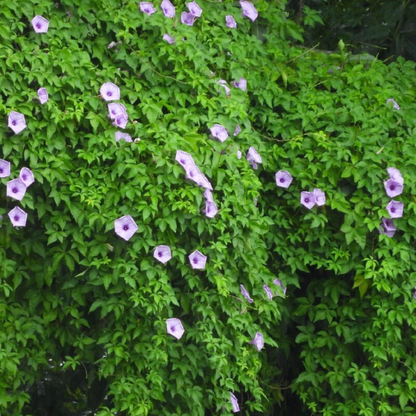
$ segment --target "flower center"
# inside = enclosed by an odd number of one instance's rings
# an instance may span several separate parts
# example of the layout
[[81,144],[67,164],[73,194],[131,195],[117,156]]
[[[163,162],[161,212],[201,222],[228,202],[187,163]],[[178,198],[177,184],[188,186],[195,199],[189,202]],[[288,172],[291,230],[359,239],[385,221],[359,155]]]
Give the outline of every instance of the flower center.
[[171,326],[170,329],[172,332],[175,332],[175,326]]
[[309,198],[305,198],[305,203],[309,203]]
[[36,26],[39,30],[42,26],[40,23],[37,23]]
[[22,175],[22,179],[25,181],[27,178],[27,176],[26,175]]
[[396,210],[393,206],[391,209],[391,213],[392,211],[394,213]]
[[198,259],[196,258],[194,258],[193,261],[193,263],[196,263],[194,264],[198,263]]
[[124,231],[127,231],[129,228],[126,224],[123,228]]
[[107,94],[108,96],[112,96],[112,92],[110,91],[108,91]]
[[3,169],[0,168],[0,174],[3,173]]
[[281,178],[280,181],[282,183],[285,181],[284,178]]
[[158,253],[159,258],[160,256],[161,258],[163,254],[160,250]]
[[391,185],[390,188],[390,190],[395,190],[395,186],[393,185]]
[[19,219],[19,216],[15,215],[17,216],[14,216],[13,220],[14,218],[14,221],[19,221],[20,217]]
[[16,126],[15,125],[17,124],[15,120],[13,120],[12,123],[12,125]]
[[13,194],[14,193],[17,193],[18,191],[18,187],[17,189],[16,187],[12,189]]

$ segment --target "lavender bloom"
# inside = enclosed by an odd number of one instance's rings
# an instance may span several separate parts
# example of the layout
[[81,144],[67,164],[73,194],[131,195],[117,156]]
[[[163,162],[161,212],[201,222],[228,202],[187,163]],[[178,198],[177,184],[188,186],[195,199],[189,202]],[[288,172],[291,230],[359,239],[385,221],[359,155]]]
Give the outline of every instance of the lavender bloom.
[[390,167],[388,168],[387,169],[388,174],[389,172],[390,179],[402,185],[404,184],[404,180],[403,177],[398,169]]
[[191,266],[194,269],[198,269],[202,270],[205,269],[206,261],[207,261],[207,257],[197,250],[196,250],[188,256]]
[[47,90],[44,88],[39,88],[37,91],[37,93],[39,100],[42,105],[48,101],[49,100],[49,96]]
[[241,293],[246,299],[249,303],[253,303],[254,302],[251,298],[248,291],[245,288],[241,283],[240,285]]
[[272,300],[273,298],[273,294],[270,288],[271,287],[269,287],[265,284],[264,283],[263,287],[266,292],[267,295],[269,300]]
[[107,82],[102,85],[100,89],[100,93],[102,98],[106,101],[110,101],[119,100],[120,98],[120,90],[118,86],[113,83],[109,82]]
[[396,101],[395,100],[390,98],[391,99],[387,99],[386,104],[390,103],[388,102],[393,102],[393,108],[397,109],[395,110],[400,110],[400,108]]
[[8,196],[17,200],[22,200],[25,194],[27,188],[25,184],[21,179],[18,178],[7,182],[6,187],[7,185],[7,196]]
[[227,15],[226,18],[226,26],[230,28],[236,28],[237,26],[237,24],[235,20],[232,15]]
[[195,16],[191,13],[186,12],[182,12],[181,17],[181,22],[189,26],[193,26],[193,25],[195,21]]
[[194,1],[189,3],[188,2],[187,6],[189,10],[192,15],[199,18],[202,14],[202,10],[198,4]]
[[257,167],[258,162],[260,164],[262,163],[262,159],[261,157],[255,149],[254,147],[250,147],[247,153],[246,158],[250,163],[254,169],[257,169],[258,165]]
[[260,332],[256,332],[254,339],[249,343],[255,345],[259,352],[264,346],[264,340],[263,336]]
[[163,40],[164,40],[168,43],[170,44],[174,44],[175,42],[175,38],[171,36],[168,34],[164,34],[163,36]]
[[123,114],[116,116],[116,117],[113,123],[111,124],[119,128],[124,129],[125,129],[128,121],[128,117],[127,114]]
[[233,412],[239,412],[240,410],[238,403],[238,401],[235,395],[231,392],[230,393],[230,398],[232,406]]
[[220,141],[223,142],[229,137],[228,133],[224,126],[223,126],[219,124],[214,124],[214,125],[210,130],[212,135]]
[[18,207],[14,207],[8,214],[9,217],[12,223],[13,227],[22,227],[26,226],[27,217],[27,213],[22,210],[22,209]]
[[[280,280],[281,279],[276,278],[273,282],[275,285],[280,286],[282,290],[284,295],[286,294],[286,292],[287,288],[284,288]],[[278,292],[275,293],[278,295]]]
[[207,189],[206,188],[203,195],[206,200],[206,201],[213,202],[214,202],[213,196],[211,190]]
[[23,167],[20,171],[19,175],[19,179],[28,187],[35,181],[34,176],[32,172],[29,168]]
[[237,136],[241,131],[241,127],[237,124],[235,128],[235,130],[233,134],[235,136]]
[[195,163],[192,157],[189,153],[179,150],[176,153],[175,159],[181,166],[185,168],[188,166],[195,166]]
[[195,165],[188,165],[184,166],[186,174],[185,178],[193,181],[197,183],[198,185],[201,180],[200,178],[202,174],[198,167]]
[[185,331],[181,322],[178,318],[171,318],[166,320],[167,329],[167,333],[179,340],[183,335]]
[[43,17],[38,15],[36,15],[32,20],[31,22],[35,32],[38,33],[47,33],[49,25],[49,21]]
[[127,142],[131,142],[133,141],[130,135],[129,134],[118,131],[115,134],[115,138],[116,142],[117,142],[122,139],[126,141]]
[[241,5],[243,11],[242,16],[248,18],[253,22],[255,21],[258,15],[258,13],[253,4],[247,1],[240,1],[240,5]]
[[208,218],[214,218],[218,212],[218,209],[214,201],[206,201],[205,208],[203,211]]
[[127,117],[127,111],[124,105],[123,105],[119,103],[111,103],[109,104],[108,105],[108,109],[109,113],[108,116],[111,120],[115,120],[118,116],[122,115],[126,115]]
[[16,135],[17,134],[19,133],[27,127],[25,120],[25,118],[23,114],[17,112],[11,111],[8,117],[8,127],[12,129]]
[[389,213],[391,218],[401,218],[403,215],[404,204],[402,202],[394,201],[396,200],[391,200],[388,204],[386,208]]
[[391,238],[391,236],[392,238],[397,230],[397,229],[394,225],[393,221],[384,217],[383,216],[382,221],[381,228],[379,228],[379,232],[382,234],[384,234]]
[[165,245],[160,245],[155,248],[154,254],[154,258],[164,264],[172,258],[171,250],[169,246]]
[[0,178],[4,178],[10,176],[10,162],[6,161],[7,160],[0,159]]
[[288,188],[292,182],[294,180],[293,179],[291,175],[288,171],[283,171],[281,170],[277,172],[275,176],[276,184],[279,187]]
[[168,0],[163,0],[161,6],[163,12],[166,18],[171,18],[175,17],[175,8],[172,3]]
[[212,191],[213,189],[213,188],[210,182],[206,177],[204,174],[200,173],[200,175],[197,179],[196,183],[201,187]]
[[225,80],[221,79],[220,80],[216,82],[218,84],[224,88],[227,96],[228,96],[231,90],[230,89],[228,86],[228,84]]
[[242,152],[239,150],[237,150],[237,158],[240,159],[241,159],[242,155]]
[[245,78],[242,78],[240,77],[238,82],[236,81],[233,82],[233,86],[236,88],[240,88],[242,91],[246,91],[247,87],[247,82]]
[[127,241],[135,234],[138,229],[138,226],[130,215],[126,215],[124,216],[119,218],[114,221],[115,229],[116,234],[120,236],[122,238]]
[[302,191],[301,193],[301,197],[300,201],[302,205],[303,205],[310,210],[311,209],[313,208],[316,203],[316,201],[314,193],[310,192]]
[[315,188],[313,192],[313,193],[315,197],[315,201],[318,206],[321,206],[325,204],[326,200],[325,193],[321,190],[317,188]]
[[391,198],[393,198],[399,195],[403,192],[403,185],[398,182],[397,182],[392,179],[388,179],[390,180],[384,181],[384,185],[387,195]]
[[149,16],[154,13],[156,12],[156,10],[152,3],[148,2],[140,2],[140,4],[139,6],[141,11],[145,13]]

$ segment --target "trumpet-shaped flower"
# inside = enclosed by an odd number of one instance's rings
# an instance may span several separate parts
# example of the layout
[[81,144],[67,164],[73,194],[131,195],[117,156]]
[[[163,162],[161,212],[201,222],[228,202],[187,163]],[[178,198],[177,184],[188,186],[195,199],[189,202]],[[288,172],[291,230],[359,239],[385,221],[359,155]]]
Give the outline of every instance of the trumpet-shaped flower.
[[206,201],[213,202],[214,202],[213,195],[211,191],[212,190],[206,189],[205,190],[203,195],[206,200]]
[[27,185],[26,187],[25,183],[20,179],[18,178],[7,182],[6,187],[7,185],[7,193],[6,191],[7,196],[8,196],[17,200],[22,200],[26,192]]
[[[286,293],[287,288],[283,287],[283,285],[280,280],[281,279],[276,278],[273,282],[273,283],[278,286],[282,289],[284,296]],[[280,293],[276,292],[277,295]]]
[[29,168],[23,167],[20,171],[19,175],[19,179],[28,187],[35,181],[33,173]]
[[404,204],[401,202],[393,200],[391,200],[388,204],[386,208],[391,218],[401,218],[403,215]]
[[175,8],[172,3],[168,0],[163,0],[161,6],[163,12],[166,18],[171,18],[175,17]]
[[175,159],[182,167],[186,168],[186,166],[195,166],[195,163],[192,157],[189,153],[179,150],[176,152]]
[[125,129],[128,122],[128,115],[126,114],[121,114],[116,116],[112,124],[113,125],[119,128],[124,129]]
[[254,147],[250,147],[247,153],[246,158],[255,170],[256,169],[258,168],[257,164],[261,164],[262,163],[262,159],[261,157]]
[[225,80],[221,79],[220,80],[216,82],[219,85],[224,88],[227,96],[229,95],[231,90],[230,89],[227,82]]
[[0,178],[4,178],[10,176],[10,162],[6,161],[7,160],[0,159]]
[[46,88],[39,88],[37,91],[38,98],[40,102],[42,105],[48,101],[49,100],[49,96],[47,91]]
[[384,217],[382,219],[381,228],[379,228],[379,232],[382,234],[384,234],[391,238],[391,236],[392,238],[397,230],[397,228],[395,227],[392,219],[388,219]]
[[253,303],[254,302],[252,298],[250,297],[249,293],[241,283],[240,286],[241,293],[246,299],[249,303]]
[[154,258],[164,264],[172,258],[171,250],[169,246],[165,245],[160,245],[155,248],[154,254]]
[[133,218],[129,215],[125,215],[125,216],[119,218],[115,220],[114,224],[115,226],[115,230],[116,234],[120,236],[122,238],[127,241],[135,234],[138,229],[138,227]]
[[204,210],[203,211],[208,218],[213,218],[217,215],[218,211],[218,209],[214,201],[206,201]]
[[288,171],[283,171],[281,170],[277,172],[275,176],[276,184],[279,187],[288,188],[291,184],[293,180],[292,176],[291,175]]
[[316,205],[321,206],[325,204],[326,200],[325,193],[321,190],[317,188],[315,188],[313,192],[315,199]]
[[47,33],[49,25],[49,21],[43,17],[38,15],[36,15],[32,20],[31,22],[34,30],[37,33]]
[[273,298],[273,294],[270,288],[271,287],[269,287],[265,284],[264,283],[263,287],[266,292],[267,295],[269,300],[272,300]]
[[115,138],[116,142],[120,141],[121,140],[125,140],[127,142],[131,142],[133,141],[130,135],[129,134],[118,131],[116,132],[115,133]]
[[223,142],[229,137],[228,133],[225,127],[219,124],[214,124],[214,125],[210,130],[212,135],[220,141]]
[[400,107],[394,99],[390,98],[389,100],[388,98],[386,102],[387,104],[391,102],[393,103],[393,108],[397,110],[400,110]]
[[156,12],[157,11],[151,2],[140,2],[139,6],[141,11],[149,16]]
[[313,192],[310,192],[302,191],[300,200],[301,204],[305,206],[306,208],[311,209],[315,206],[316,202],[316,200],[315,196]]
[[204,174],[200,173],[200,175],[197,179],[196,183],[201,187],[212,191],[213,189],[213,188],[210,182]]
[[237,124],[235,128],[235,130],[233,134],[235,136],[237,136],[241,131],[241,127]]
[[14,207],[8,214],[9,217],[12,223],[13,227],[22,227],[26,226],[27,218],[27,213],[20,208],[18,207]]
[[250,344],[256,345],[255,346],[258,350],[259,352],[264,346],[264,339],[263,335],[259,332],[256,332],[254,339],[251,342],[250,340]]
[[111,103],[109,104],[108,105],[108,110],[109,112],[108,117],[113,120],[115,120],[118,116],[123,115],[127,116],[127,111],[124,105],[119,103]]
[[100,91],[101,97],[106,101],[110,101],[119,100],[120,98],[120,90],[118,86],[113,83],[109,82],[106,82],[101,86]]
[[258,13],[253,4],[247,1],[240,1],[240,5],[241,5],[243,11],[242,16],[245,17],[249,18],[252,22],[254,22],[258,16]]
[[393,198],[399,195],[403,192],[403,184],[399,183],[392,179],[388,179],[390,180],[384,181],[384,185],[386,192],[387,195],[391,198]]
[[178,318],[171,318],[166,320],[167,329],[167,333],[179,340],[183,335],[185,331],[181,322]]
[[232,15],[227,15],[225,19],[226,19],[226,26],[230,28],[236,28],[237,26],[237,24],[235,20]]
[[240,88],[242,91],[246,91],[247,87],[247,82],[245,78],[242,78],[240,77],[238,82],[236,81],[233,82],[233,86],[236,88]]
[[386,169],[389,175],[392,180],[402,185],[404,184],[404,179],[399,170],[395,168],[390,167]]
[[193,269],[197,269],[201,270],[205,269],[206,261],[207,261],[207,257],[197,250],[196,250],[188,256],[191,266]]
[[163,36],[163,40],[164,40],[168,43],[170,44],[174,44],[175,42],[175,38],[171,36],[168,34],[164,34]]
[[193,25],[195,21],[195,16],[191,13],[186,12],[182,12],[181,17],[181,22],[189,26],[193,26]]
[[25,120],[25,118],[23,114],[17,112],[11,111],[8,117],[8,127],[12,129],[16,135],[17,134],[19,133],[27,127]]
[[189,10],[190,13],[194,16],[199,18],[202,14],[202,10],[198,4],[194,1],[189,3],[188,2],[187,6]]
[[240,159],[242,158],[242,152],[239,150],[237,150],[237,158]]
[[238,401],[235,395],[231,392],[230,393],[230,398],[232,406],[233,413],[239,412],[240,410],[238,403]]

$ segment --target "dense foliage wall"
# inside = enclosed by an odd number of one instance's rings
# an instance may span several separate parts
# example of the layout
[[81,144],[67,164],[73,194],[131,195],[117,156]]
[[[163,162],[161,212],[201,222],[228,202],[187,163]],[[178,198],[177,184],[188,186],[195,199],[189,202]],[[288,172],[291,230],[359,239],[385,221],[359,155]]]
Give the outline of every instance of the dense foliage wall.
[[[416,233],[415,168],[414,63],[400,59],[389,67],[378,61],[349,61],[341,42],[339,51],[329,56],[292,45],[302,41],[301,31],[286,15],[283,2],[256,1],[259,17],[253,21],[243,16],[239,2],[197,0],[203,14],[190,26],[180,22],[186,3],[176,0],[176,17],[167,19],[156,1],[154,14],[142,13],[137,2],[109,0],[61,1],[37,0],[21,2],[0,2],[0,158],[10,163],[10,177],[2,173],[0,248],[0,415],[186,415],[229,414],[234,407],[229,394],[234,393],[243,414],[414,415],[416,361],[414,357],[416,320],[412,289],[416,284],[414,241]],[[209,218],[203,188],[185,176],[185,169],[175,159],[178,150],[189,153],[212,187],[218,214]],[[124,121],[110,119],[102,85],[110,82],[118,86],[128,119],[124,130],[112,124]],[[404,177],[403,192],[393,199],[404,204],[403,217],[389,221],[389,174],[400,189],[401,175],[386,168],[397,168]],[[11,197],[8,184],[26,166],[36,178],[20,201]],[[115,220],[130,215],[139,228],[127,241],[115,233]],[[24,114],[27,127],[15,135],[8,121],[11,111]],[[166,319],[179,318],[185,331],[179,340],[167,333]],[[28,214],[26,226],[14,226],[8,214],[16,205]],[[198,249],[207,259],[205,270],[192,269],[187,256]],[[173,257],[164,265],[152,256],[157,245],[169,245]],[[38,14],[49,21],[48,33],[36,33],[30,21]],[[294,179],[288,188],[277,186],[275,173],[287,170]],[[218,123],[230,132],[225,141],[213,139],[210,129]],[[261,332],[265,345],[260,351],[249,343]],[[45,87],[50,98],[42,105],[36,91]],[[115,140],[117,130],[130,134],[132,141]],[[314,189],[324,192],[310,210],[311,201]],[[237,28],[226,27],[226,15],[234,16]],[[173,36],[176,43],[165,42],[163,35]],[[242,132],[233,135],[238,124]]]

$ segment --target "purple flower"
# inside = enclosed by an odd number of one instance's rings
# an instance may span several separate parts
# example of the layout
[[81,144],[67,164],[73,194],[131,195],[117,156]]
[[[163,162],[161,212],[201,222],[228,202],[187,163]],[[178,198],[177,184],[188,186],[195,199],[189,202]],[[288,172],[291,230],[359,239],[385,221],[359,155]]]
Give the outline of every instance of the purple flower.
[[389,172],[390,179],[402,185],[404,184],[404,180],[403,177],[398,169],[390,167],[388,168],[387,169],[388,174]]
[[316,203],[316,201],[315,196],[313,192],[310,192],[302,191],[300,201],[302,205],[309,209],[312,209]]
[[315,201],[318,206],[321,206],[325,204],[326,200],[325,193],[321,190],[317,188],[315,188],[313,192],[313,193],[315,197]]
[[198,269],[202,270],[205,269],[206,261],[207,261],[207,257],[197,250],[196,250],[188,256],[191,266],[194,269]]
[[6,161],[7,160],[0,159],[0,178],[4,178],[10,176],[10,162]]
[[206,188],[203,195],[206,200],[206,201],[213,202],[214,202],[213,196],[211,190],[207,189]]
[[403,215],[404,204],[402,202],[394,201],[396,200],[391,200],[388,204],[386,208],[391,218],[401,218]]
[[34,176],[32,172],[29,168],[23,167],[20,171],[19,175],[19,179],[28,187],[35,181]]
[[208,218],[214,218],[218,212],[218,209],[214,201],[206,201],[205,208],[203,211]]
[[180,339],[183,335],[185,331],[181,322],[178,318],[171,318],[166,320],[167,329],[167,333],[171,335],[177,339]]
[[124,129],[125,129],[128,121],[128,117],[127,114],[121,114],[117,116],[116,115],[114,122],[111,124],[119,128]]
[[[276,285],[280,287],[281,287],[282,290],[284,295],[286,294],[286,292],[287,288],[283,287],[282,283],[281,283],[280,279],[277,278],[272,282]],[[280,293],[276,292],[277,295]]]
[[26,226],[27,217],[27,213],[22,210],[22,209],[18,207],[14,207],[8,214],[13,226],[16,227],[21,227]]
[[235,395],[231,392],[230,393],[230,398],[232,406],[233,412],[239,412],[240,410],[238,403],[238,401]]
[[386,181],[384,181],[384,185],[387,195],[391,198],[393,198],[399,195],[403,192],[403,184],[400,183],[393,180],[394,179],[390,179]]
[[400,108],[396,101],[395,100],[390,98],[391,99],[387,99],[386,104],[390,103],[388,102],[393,102],[393,108],[397,109],[395,110],[400,110]]
[[47,90],[44,88],[39,88],[37,91],[37,93],[39,100],[42,105],[48,101],[49,100],[49,96]]
[[172,3],[168,0],[163,0],[161,6],[163,12],[165,16],[166,17],[171,18],[175,17],[175,8]]
[[230,89],[227,82],[225,80],[221,79],[220,80],[216,82],[219,85],[224,88],[227,96],[229,95],[230,91]]
[[256,332],[254,339],[251,342],[250,340],[250,344],[251,344],[255,345],[259,352],[264,346],[264,340],[263,336],[260,332]]
[[12,129],[16,135],[17,134],[19,133],[27,127],[25,120],[25,118],[23,114],[17,112],[11,111],[8,117],[8,127]]
[[127,142],[131,142],[133,141],[130,135],[129,134],[118,131],[115,134],[115,138],[116,142],[117,142],[122,139],[126,141]]
[[251,299],[251,298],[248,291],[245,288],[241,283],[240,285],[241,293],[246,299],[249,303],[253,303],[253,299]]
[[113,83],[109,82],[106,82],[101,86],[100,91],[101,97],[106,101],[110,101],[119,100],[120,98],[120,90],[118,86]]
[[248,18],[253,22],[255,21],[258,15],[258,13],[253,4],[247,1],[240,1],[240,5],[241,5],[243,11],[242,16]]
[[119,218],[114,221],[115,229],[116,234],[120,236],[122,238],[127,241],[135,234],[138,229],[138,226],[130,215],[126,215],[124,216]]
[[293,179],[291,175],[288,171],[283,171],[281,170],[277,172],[275,176],[276,184],[279,187],[288,188],[292,182],[294,180]]
[[140,2],[140,4],[139,6],[141,11],[145,13],[149,16],[154,13],[156,12],[156,10],[152,3],[148,2]]
[[184,166],[186,174],[185,178],[193,181],[198,184],[199,184],[200,180],[200,177],[202,174],[198,167],[194,164],[195,165],[188,165]]
[[22,209],[18,207],[14,207],[8,214],[9,217],[14,227],[22,227],[26,226],[27,218],[27,213],[22,210]]
[[171,36],[168,34],[164,34],[163,36],[163,40],[164,40],[168,43],[170,44],[174,44],[175,42],[175,38]]
[[195,163],[192,157],[189,153],[179,150],[176,153],[175,159],[180,165],[186,169],[187,166],[195,166]]
[[224,142],[229,136],[227,131],[225,127],[219,124],[214,124],[214,125],[210,130],[213,136],[219,140],[219,141]]
[[124,105],[119,103],[111,103],[109,104],[108,105],[108,109],[109,113],[108,116],[111,120],[115,120],[118,116],[122,115],[126,115],[128,118],[127,111]]
[[239,150],[237,150],[237,158],[240,159],[241,159],[242,155],[242,152]]
[[204,174],[200,173],[199,177],[197,179],[196,183],[201,187],[209,190],[213,190],[213,188],[210,182],[206,177]]
[[394,225],[393,221],[384,217],[383,216],[382,221],[381,228],[379,228],[379,232],[382,234],[384,234],[391,238],[391,236],[392,238],[397,230],[397,229]]
[[235,128],[235,130],[233,134],[235,136],[237,136],[241,131],[241,127],[237,124]]
[[240,77],[238,82],[236,81],[233,82],[233,86],[236,88],[240,88],[242,91],[246,91],[247,87],[247,82],[245,78],[242,78]]
[[31,22],[35,32],[38,33],[47,33],[49,25],[49,21],[43,17],[38,15],[36,15],[32,20]]
[[270,301],[271,300],[273,299],[273,294],[270,288],[271,287],[269,287],[265,284],[264,283],[263,287],[266,292],[267,295]]
[[201,16],[202,12],[202,10],[198,4],[194,1],[189,3],[188,2],[187,6],[189,10],[192,15],[199,18]]
[[7,196],[8,196],[17,200],[22,200],[25,194],[27,188],[25,184],[21,179],[18,178],[7,182],[6,187],[7,185]]
[[169,246],[165,245],[160,245],[155,248],[154,254],[154,258],[164,264],[172,258],[171,250]]
[[181,17],[181,22],[189,26],[193,26],[193,25],[195,21],[195,16],[191,13],[186,12],[182,12]]
[[247,153],[246,158],[255,170],[258,166],[257,167],[258,162],[260,164],[262,163],[262,159],[261,157],[255,149],[254,147],[250,147]]
[[227,15],[225,19],[226,19],[226,26],[230,28],[236,28],[237,26],[237,24],[235,20],[232,15]]

